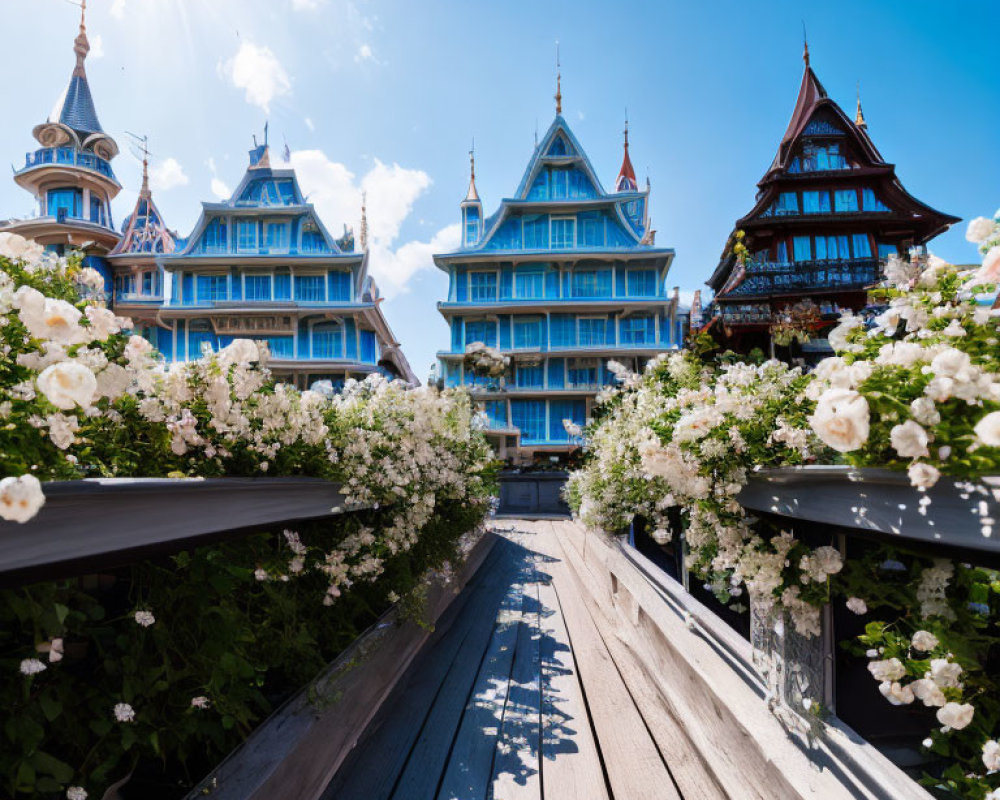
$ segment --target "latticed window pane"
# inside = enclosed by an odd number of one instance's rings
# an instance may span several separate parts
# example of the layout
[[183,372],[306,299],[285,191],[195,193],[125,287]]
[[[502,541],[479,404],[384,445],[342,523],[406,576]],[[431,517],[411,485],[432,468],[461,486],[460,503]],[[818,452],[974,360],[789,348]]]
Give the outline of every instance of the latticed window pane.
[[237,235],[237,249],[241,251],[247,251],[257,249],[257,221],[239,220],[236,225]]
[[198,301],[221,301],[228,299],[228,277],[224,275],[200,275],[197,279]]
[[641,345],[647,345],[655,343],[655,321],[653,317],[642,316],[624,319],[621,323],[621,340],[622,344]]
[[517,273],[515,282],[516,294],[518,298],[533,299],[541,299],[544,295],[544,275],[540,272],[534,272],[530,273]]
[[656,292],[656,272],[653,270],[636,270],[628,272],[628,294],[631,296],[655,296]]
[[315,276],[295,276],[295,299],[298,301],[313,302],[325,300],[324,283],[324,277],[320,275]]
[[580,346],[597,346],[606,344],[606,338],[607,322],[605,318],[581,318],[579,321],[579,342]]
[[537,319],[532,319],[528,320],[515,320],[514,325],[514,344],[515,348],[536,348],[540,347],[541,341],[541,321]]
[[551,247],[555,249],[563,249],[575,247],[575,234],[576,222],[575,218],[569,218],[561,219],[557,218],[551,220]]
[[470,275],[470,283],[471,299],[475,302],[497,300],[497,276],[495,272],[472,272]]
[[245,299],[249,301],[263,301],[271,299],[271,277],[268,275],[261,276],[255,275],[248,275],[244,277]]
[[849,190],[836,190],[834,199],[835,209],[838,212],[853,212],[858,210],[858,199],[856,190],[851,189]]
[[312,333],[312,354],[314,358],[341,358],[343,353],[343,332],[339,325],[324,325],[314,326]]
[[474,342],[482,342],[488,346],[495,347],[497,343],[497,328],[494,322],[483,320],[476,321],[467,321],[465,341],[466,346]]
[[521,441],[525,443],[541,442],[545,440],[546,434],[546,411],[545,402],[540,400],[518,400],[511,400],[511,414],[512,424],[521,430]]

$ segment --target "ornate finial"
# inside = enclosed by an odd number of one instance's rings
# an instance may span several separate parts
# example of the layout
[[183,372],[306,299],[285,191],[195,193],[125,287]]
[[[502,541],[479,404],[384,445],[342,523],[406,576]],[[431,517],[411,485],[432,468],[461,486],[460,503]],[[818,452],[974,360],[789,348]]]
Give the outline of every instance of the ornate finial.
[[860,83],[858,80],[857,89],[857,102],[855,123],[858,128],[867,129],[867,124],[864,118],[862,108],[860,97]]
[[810,57],[807,36],[806,27],[803,19],[802,25],[803,29],[803,43],[804,41],[803,60],[806,68],[810,68]]
[[471,147],[469,152],[470,160],[470,176],[473,183],[475,179],[475,167],[474,144],[474,138],[473,136]]
[[559,43],[557,39],[556,43],[557,55],[557,91],[555,95],[557,115],[561,115],[562,111],[561,77],[561,68],[559,47]]
[[475,183],[475,167],[474,144],[474,138],[473,138],[471,148],[469,152],[470,164],[470,182],[466,197],[464,202],[479,202],[479,198]]
[[74,51],[76,55],[76,65],[74,69],[73,76],[85,77],[85,72],[84,63],[90,47],[86,32],[86,0],[81,0],[80,4],[81,8],[81,17],[78,35],[74,41]]
[[368,242],[368,228],[366,212],[366,199],[367,193],[363,191],[362,198],[360,232],[360,244],[362,251],[367,250]]
[[149,157],[151,154],[148,148],[148,136],[136,134],[126,131],[126,134],[132,139],[131,146],[133,155],[138,158],[141,157],[143,170],[142,176],[142,183],[140,191],[140,196],[148,199],[151,195],[148,170]]
[[624,147],[627,151],[629,146],[628,135],[629,129],[628,112],[626,107],[625,114],[624,139]]

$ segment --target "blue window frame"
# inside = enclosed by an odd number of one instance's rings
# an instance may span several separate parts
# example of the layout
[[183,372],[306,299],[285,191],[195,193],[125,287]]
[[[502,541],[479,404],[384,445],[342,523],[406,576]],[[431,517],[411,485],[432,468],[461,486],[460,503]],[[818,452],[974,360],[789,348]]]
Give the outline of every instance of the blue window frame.
[[266,227],[266,245],[268,249],[272,251],[287,252],[289,245],[289,227],[288,223],[268,223]]
[[656,295],[656,284],[657,274],[655,270],[629,270],[627,276],[628,296],[637,296],[650,297]]
[[290,336],[280,336],[278,337],[267,337],[264,339],[267,343],[272,356],[278,358],[294,358],[294,339]]
[[287,272],[276,272],[274,276],[274,298],[277,300],[291,300],[291,275]]
[[549,319],[549,333],[550,345],[553,347],[564,347],[576,345],[576,334],[574,316],[563,314],[552,314]]
[[203,331],[194,330],[189,332],[188,337],[188,359],[196,359],[201,356],[205,345],[212,351],[217,351],[218,348],[215,334],[211,331],[207,330]]
[[351,301],[351,273],[343,271],[335,271],[328,272],[328,299],[331,301]]
[[470,282],[471,299],[473,302],[494,301],[497,299],[497,276],[496,272],[471,272],[469,276]]
[[589,212],[580,214],[580,245],[590,247],[603,247],[605,244],[604,229],[604,218],[597,212]]
[[513,324],[514,338],[514,347],[519,349],[523,348],[538,349],[541,345],[541,320],[536,318],[528,319],[515,319]]
[[224,275],[197,275],[197,293],[199,302],[208,302],[223,301],[228,299],[228,276]]
[[329,249],[322,234],[319,230],[304,230],[302,234],[302,252],[307,253],[312,253],[327,252]]
[[544,299],[544,274],[540,271],[533,272],[517,272],[515,278],[515,290],[517,298],[532,299]]
[[533,365],[517,364],[515,372],[515,386],[522,388],[541,388],[544,382],[543,373],[543,368],[541,364]]
[[214,219],[207,225],[202,237],[201,243],[203,252],[225,252],[227,247],[227,224],[222,220],[218,219]]
[[837,190],[834,194],[834,207],[836,212],[854,212],[858,211],[858,198],[856,190],[852,189],[846,190]]
[[90,221],[103,225],[107,224],[104,212],[104,206],[100,199],[91,196],[90,201]]
[[776,250],[776,258],[779,263],[788,263],[788,253],[787,242],[783,240],[778,242]]
[[568,170],[560,168],[553,168],[550,173],[550,190],[552,199],[564,199],[568,197]]
[[523,219],[523,240],[525,249],[544,249],[549,247],[549,224],[547,215],[526,215]]
[[624,319],[620,322],[621,328],[620,343],[630,345],[650,345],[655,344],[655,318],[651,316],[637,316]]
[[862,207],[864,211],[881,212],[887,212],[891,210],[880,200],[872,189],[865,187],[862,191]]
[[551,221],[551,248],[556,249],[567,249],[575,247],[576,243],[576,218],[553,218]]
[[257,222],[254,220],[238,220],[236,224],[237,242],[237,251],[251,251],[257,249]]
[[564,420],[568,420],[581,427],[586,423],[586,405],[583,399],[570,399],[568,400],[550,400],[549,405],[549,438],[553,441],[569,441],[570,437],[565,427]]
[[143,273],[142,278],[142,292],[146,295],[153,295],[154,277],[153,273],[148,271]]
[[599,365],[597,359],[570,359],[568,366],[568,374],[569,386],[572,388],[596,386],[598,380]]
[[815,239],[815,260],[843,260],[851,258],[849,246],[849,237],[844,236],[830,236],[824,237],[818,235]]
[[249,301],[266,301],[272,299],[271,275],[244,275],[244,285],[245,299]]
[[301,276],[297,275],[294,280],[295,290],[295,301],[316,302],[325,301],[325,283],[324,276],[320,275],[309,275]]
[[597,318],[588,318],[584,317],[579,319],[579,344],[581,347],[592,346],[600,346],[607,344],[607,321],[605,317]]
[[807,191],[803,193],[803,210],[805,214],[824,213],[830,213],[830,197],[829,192],[823,191]]
[[796,262],[812,260],[811,242],[811,238],[807,236],[793,237],[793,257]]
[[572,297],[586,298],[599,297],[611,297],[612,281],[611,270],[604,269],[602,270],[581,270],[573,272],[572,281]]
[[372,364],[376,363],[376,356],[377,350],[376,337],[374,331],[368,330],[359,330],[360,342],[360,357],[362,362]]
[[853,254],[853,258],[870,258],[872,255],[870,240],[867,234],[855,234],[852,236]]
[[891,256],[899,254],[896,245],[889,243],[877,243],[879,261],[887,259]]
[[474,342],[482,342],[488,346],[495,347],[497,343],[497,327],[495,322],[486,320],[478,320],[476,321],[466,321],[465,326],[465,345],[467,346]]
[[76,189],[69,188],[65,189],[58,189],[49,191],[47,197],[47,208],[49,216],[57,217],[61,209],[67,216],[77,218],[81,217],[82,197],[82,191]]
[[489,428],[494,429],[507,428],[507,405],[505,401],[487,401],[485,404],[485,411],[487,418]]
[[312,330],[312,358],[343,358],[343,329],[338,323],[321,323],[314,326]]
[[546,403],[542,400],[532,400],[516,399],[511,401],[511,424],[521,430],[521,442],[527,444],[545,441],[546,435]]

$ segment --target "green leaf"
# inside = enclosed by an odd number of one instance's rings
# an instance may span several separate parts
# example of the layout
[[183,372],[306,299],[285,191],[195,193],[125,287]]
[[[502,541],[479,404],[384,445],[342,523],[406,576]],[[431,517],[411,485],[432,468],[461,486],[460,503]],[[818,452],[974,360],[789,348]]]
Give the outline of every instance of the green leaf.
[[58,718],[63,709],[62,703],[50,692],[45,692],[39,698],[39,704],[47,720],[51,722]]
[[33,757],[33,761],[36,772],[43,774],[52,776],[55,780],[63,784],[70,782],[73,778],[75,771],[71,766],[51,755],[43,751],[37,751]]
[[59,603],[55,603],[54,607],[57,618],[60,624],[63,624],[69,612],[69,608],[64,605]]

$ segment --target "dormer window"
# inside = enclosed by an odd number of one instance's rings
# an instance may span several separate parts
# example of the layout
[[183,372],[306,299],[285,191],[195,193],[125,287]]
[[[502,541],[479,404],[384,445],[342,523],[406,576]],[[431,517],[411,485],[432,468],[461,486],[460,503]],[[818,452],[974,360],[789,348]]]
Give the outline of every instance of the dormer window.
[[237,244],[237,251],[242,252],[249,252],[257,250],[258,246],[257,241],[257,221],[252,220],[238,220],[236,224]]
[[287,222],[269,222],[266,227],[266,246],[270,252],[287,252],[289,248],[289,226]]
[[204,252],[215,253],[221,253],[226,251],[227,247],[227,226],[224,221],[217,219],[213,219],[207,226],[202,237],[202,248]]
[[840,143],[818,144],[807,143],[803,145],[801,153],[793,159],[789,167],[789,172],[794,173],[839,170],[850,169],[851,166],[841,151]]
[[564,217],[560,218],[551,218],[550,236],[551,248],[556,249],[567,249],[575,247],[576,243],[576,221],[575,217]]

